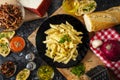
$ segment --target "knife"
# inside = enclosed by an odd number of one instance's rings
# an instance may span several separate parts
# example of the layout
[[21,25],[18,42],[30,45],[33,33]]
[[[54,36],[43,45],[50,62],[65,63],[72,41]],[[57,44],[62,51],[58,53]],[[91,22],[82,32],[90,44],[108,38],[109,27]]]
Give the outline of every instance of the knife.
[[113,27],[120,35],[120,25],[115,25],[117,26]]

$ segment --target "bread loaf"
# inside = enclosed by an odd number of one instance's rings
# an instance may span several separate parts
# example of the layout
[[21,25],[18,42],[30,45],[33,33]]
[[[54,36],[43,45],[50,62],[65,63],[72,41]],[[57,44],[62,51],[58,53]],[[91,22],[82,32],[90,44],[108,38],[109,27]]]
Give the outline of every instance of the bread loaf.
[[83,16],[86,27],[89,32],[96,31],[103,29],[109,28],[114,26],[120,24],[120,6],[116,6],[118,7],[113,7],[107,10],[103,11],[95,12],[88,14],[86,14]]

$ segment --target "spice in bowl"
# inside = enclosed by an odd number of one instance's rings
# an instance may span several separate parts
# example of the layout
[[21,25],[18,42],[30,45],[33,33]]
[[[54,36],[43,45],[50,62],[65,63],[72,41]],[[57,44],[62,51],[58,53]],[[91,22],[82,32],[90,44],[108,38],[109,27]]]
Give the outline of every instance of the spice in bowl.
[[16,66],[12,61],[8,61],[4,63],[0,66],[0,70],[3,75],[7,78],[11,77],[11,75],[12,77],[16,70]]
[[0,7],[0,29],[3,29],[3,31],[12,31],[18,29],[23,22],[23,14],[21,9],[23,8],[21,7],[16,5],[10,4],[4,3],[6,4],[2,4]]

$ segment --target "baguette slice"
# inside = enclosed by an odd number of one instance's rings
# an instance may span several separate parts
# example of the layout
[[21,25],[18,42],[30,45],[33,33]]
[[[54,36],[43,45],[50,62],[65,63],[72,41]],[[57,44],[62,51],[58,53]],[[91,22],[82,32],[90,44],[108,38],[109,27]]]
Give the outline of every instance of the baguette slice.
[[9,44],[9,42],[7,38],[1,38],[0,41],[0,55],[3,55],[1,56],[6,57],[8,54],[9,56],[10,51]]
[[118,7],[113,7],[105,11],[108,13],[112,15],[116,18],[116,21],[117,19],[120,24],[120,6],[116,6]]
[[85,22],[86,27],[89,32],[96,31],[103,29],[104,29],[115,26],[116,25],[120,24],[120,17],[119,19],[120,15],[120,6],[118,7],[114,7],[109,9],[105,11],[96,12],[84,15],[83,17]]
[[25,68],[26,69],[21,70],[18,74],[17,73],[16,80],[27,80],[27,78],[28,78],[30,74],[30,70],[29,70]]

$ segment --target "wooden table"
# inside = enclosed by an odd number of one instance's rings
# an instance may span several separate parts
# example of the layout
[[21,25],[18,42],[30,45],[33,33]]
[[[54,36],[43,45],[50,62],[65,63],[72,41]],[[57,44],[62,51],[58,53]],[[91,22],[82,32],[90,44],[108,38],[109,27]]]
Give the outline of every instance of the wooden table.
[[[82,61],[82,64],[83,62],[86,68],[86,72],[90,70],[92,68],[96,67],[98,65],[104,65],[102,61],[90,50],[89,49],[85,57]],[[68,80],[81,80],[81,79],[70,72],[70,68],[57,68],[66,78]],[[36,29],[28,38],[31,43],[35,46],[35,39],[36,33],[38,29]],[[55,11],[52,15],[53,17],[53,15],[62,14],[69,14],[65,12],[62,8],[61,6],[60,8]],[[77,18],[84,24],[84,22],[82,16],[79,17],[75,16]],[[89,33],[89,35],[91,38],[94,34],[95,33]],[[113,79],[114,80],[115,80],[115,77],[114,79],[113,77],[110,79],[113,80],[111,79],[113,78]]]

